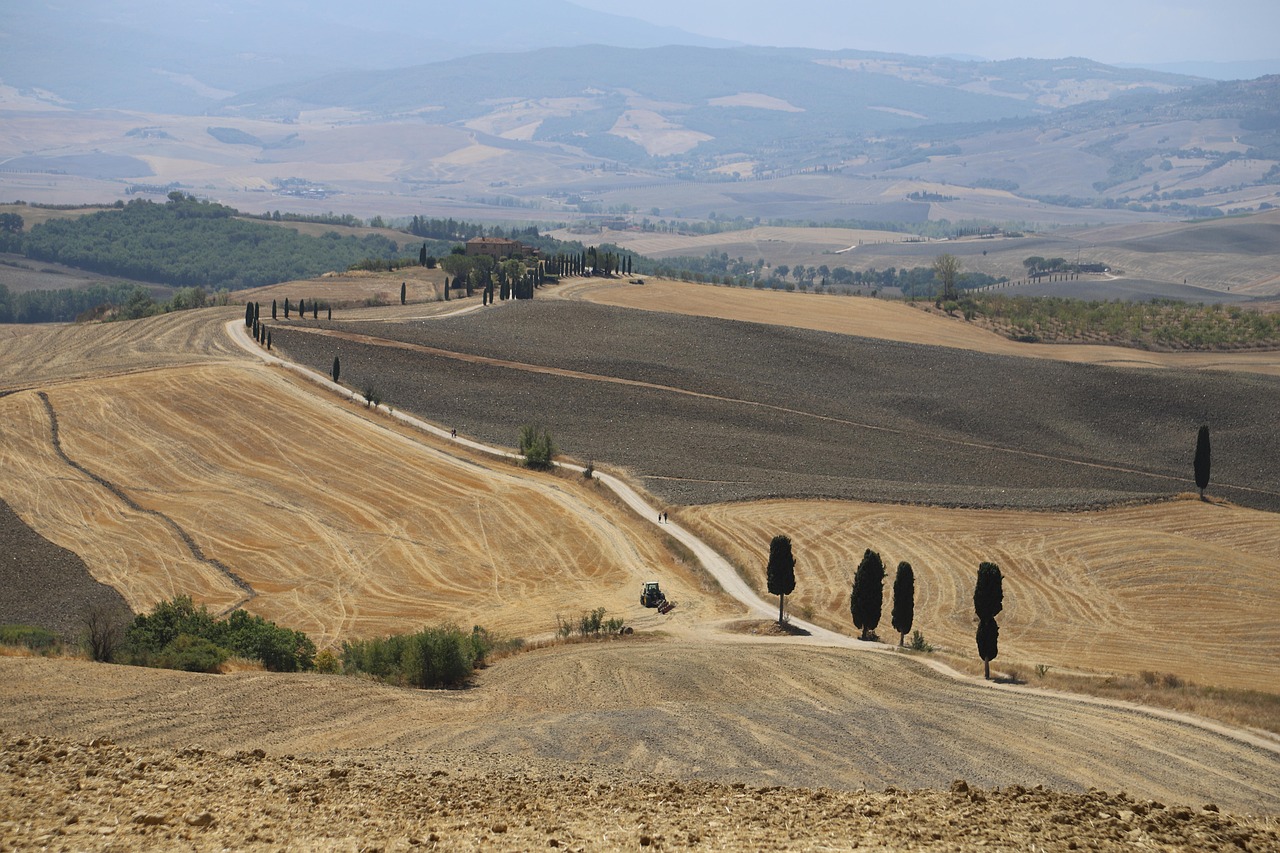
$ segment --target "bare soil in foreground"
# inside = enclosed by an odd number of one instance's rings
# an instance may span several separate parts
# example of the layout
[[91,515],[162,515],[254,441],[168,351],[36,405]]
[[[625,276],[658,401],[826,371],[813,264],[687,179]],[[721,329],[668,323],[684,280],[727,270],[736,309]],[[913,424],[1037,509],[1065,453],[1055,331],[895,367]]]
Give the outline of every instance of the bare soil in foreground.
[[1125,710],[953,681],[898,657],[743,642],[688,645],[672,640],[561,647],[501,661],[464,691],[408,692],[336,676],[248,674],[205,676],[29,658],[0,658],[0,674],[13,689],[0,711],[0,844],[5,849],[152,849],[163,847],[282,849],[637,849],[1034,849],[1278,849],[1277,754],[1206,730]]

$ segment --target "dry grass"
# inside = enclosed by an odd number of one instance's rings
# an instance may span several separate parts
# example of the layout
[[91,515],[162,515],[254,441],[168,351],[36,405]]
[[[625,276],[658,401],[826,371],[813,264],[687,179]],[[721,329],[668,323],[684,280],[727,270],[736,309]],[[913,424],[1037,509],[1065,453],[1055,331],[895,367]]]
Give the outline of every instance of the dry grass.
[[867,547],[881,552],[887,571],[881,634],[889,639],[892,578],[899,560],[912,563],[916,580],[915,626],[935,645],[967,657],[973,648],[972,589],[979,561],[994,560],[1004,573],[1005,606],[1000,618],[1000,662],[1029,671],[1039,662],[1058,670],[1129,673],[1150,670],[1176,672],[1197,683],[1267,691],[1280,682],[1280,594],[1272,581],[1280,553],[1280,527],[1274,514],[1185,500],[1161,504],[1081,513],[957,510],[844,502],[772,501],[686,507],[680,520],[703,533],[737,564],[756,568],[753,582],[762,586],[768,541],[779,532],[791,536],[798,560],[794,612],[810,606],[818,623],[851,634],[848,600],[854,571]]

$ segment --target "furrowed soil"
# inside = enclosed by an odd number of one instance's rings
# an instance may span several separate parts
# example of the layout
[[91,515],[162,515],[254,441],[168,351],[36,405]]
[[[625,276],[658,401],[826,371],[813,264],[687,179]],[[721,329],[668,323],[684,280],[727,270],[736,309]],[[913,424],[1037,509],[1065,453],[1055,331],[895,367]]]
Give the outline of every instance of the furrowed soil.
[[0,658],[13,701],[0,706],[0,840],[14,848],[47,845],[55,849],[143,849],[180,844],[197,848],[436,848],[721,849],[1021,849],[1222,848],[1275,849],[1277,754],[1203,729],[1124,710],[954,681],[898,656],[752,643],[684,645],[675,641],[564,647],[521,655],[490,668],[466,691],[406,691],[331,676],[244,674],[206,676],[37,659]]
[[1075,508],[1170,496],[1188,488],[1195,431],[1201,423],[1212,423],[1215,450],[1214,493],[1251,507],[1280,510],[1280,472],[1263,461],[1280,455],[1280,434],[1271,425],[1280,407],[1280,377],[1181,370],[1139,371],[1018,358],[777,326],[647,312],[556,300],[504,304],[462,317],[376,326],[354,323],[279,329],[274,341],[289,357],[324,372],[340,350],[344,377],[355,388],[376,387],[392,405],[423,413],[489,442],[511,443],[521,422],[546,425],[564,451],[581,460],[605,460],[630,471],[649,491],[674,504],[802,496],[961,506]]

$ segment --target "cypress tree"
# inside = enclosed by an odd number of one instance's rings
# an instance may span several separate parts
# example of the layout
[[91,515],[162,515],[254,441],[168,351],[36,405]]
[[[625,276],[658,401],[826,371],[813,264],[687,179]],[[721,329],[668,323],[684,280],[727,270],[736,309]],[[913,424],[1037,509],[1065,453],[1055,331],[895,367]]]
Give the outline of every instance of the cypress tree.
[[284,316],[287,321],[290,316],[290,300],[286,297],[284,301]]
[[252,326],[253,320],[253,306],[252,302],[246,302],[245,319],[245,324],[247,328]]
[[331,370],[332,381],[336,383],[339,381],[340,371],[340,364],[339,357],[335,354]]
[[426,244],[425,241],[420,250],[419,256],[419,260],[420,266],[425,267],[427,266],[427,251]]
[[850,598],[850,610],[855,627],[861,630],[861,640],[870,640],[881,618],[882,606],[884,569],[882,559],[878,553],[868,548],[856,571]]
[[1209,429],[1207,425],[1201,425],[1198,434],[1194,458],[1194,471],[1195,481],[1199,491],[1201,500],[1204,500],[1204,493],[1209,483],[1210,475],[1211,455]]
[[905,645],[905,636],[912,628],[914,612],[914,576],[912,566],[907,561],[903,561],[898,564],[893,587],[893,603],[891,620],[894,630],[900,634],[900,646]]
[[1003,578],[998,565],[990,562],[982,562],[979,567],[974,594],[974,603],[975,613],[979,619],[989,618],[993,619],[1002,611],[1003,601],[1002,582]]
[[298,302],[298,313],[300,319],[305,319],[305,300],[300,298]]
[[331,306],[327,306],[327,319],[330,320],[332,319],[332,310]]
[[976,642],[980,657],[984,662],[984,672],[986,680],[990,680],[990,661],[995,659],[998,655],[998,639],[999,629],[995,618],[980,619],[976,634]]
[[407,293],[406,288],[406,283],[402,282],[400,293],[400,299],[401,305],[406,305],[406,297]]
[[260,304],[255,301],[254,304],[254,319],[256,323],[260,318]]
[[268,330],[266,343],[268,351],[272,349],[272,339],[271,332]]
[[784,535],[776,535],[771,540],[769,558],[766,571],[768,592],[779,596],[779,627],[783,625],[785,596],[791,593],[795,587],[795,577],[794,572],[795,562],[790,538]]
[[277,319],[277,300],[273,298],[272,302],[271,317],[273,321]]
[[313,299],[313,319],[318,319],[318,303]]
[[998,626],[995,618],[1001,611],[1003,606],[1002,575],[998,566],[989,562],[980,563],[974,594],[974,607],[979,623],[975,639],[980,657],[984,662],[985,678],[990,679],[990,663],[998,654]]

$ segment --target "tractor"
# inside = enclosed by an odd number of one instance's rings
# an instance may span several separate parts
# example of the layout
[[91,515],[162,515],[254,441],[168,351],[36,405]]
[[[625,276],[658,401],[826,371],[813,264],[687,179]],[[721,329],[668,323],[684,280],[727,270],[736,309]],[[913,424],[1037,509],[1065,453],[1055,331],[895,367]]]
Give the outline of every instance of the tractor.
[[641,605],[648,608],[657,608],[660,614],[669,613],[675,606],[675,602],[669,601],[661,590],[658,582],[646,582],[643,586],[640,601]]

